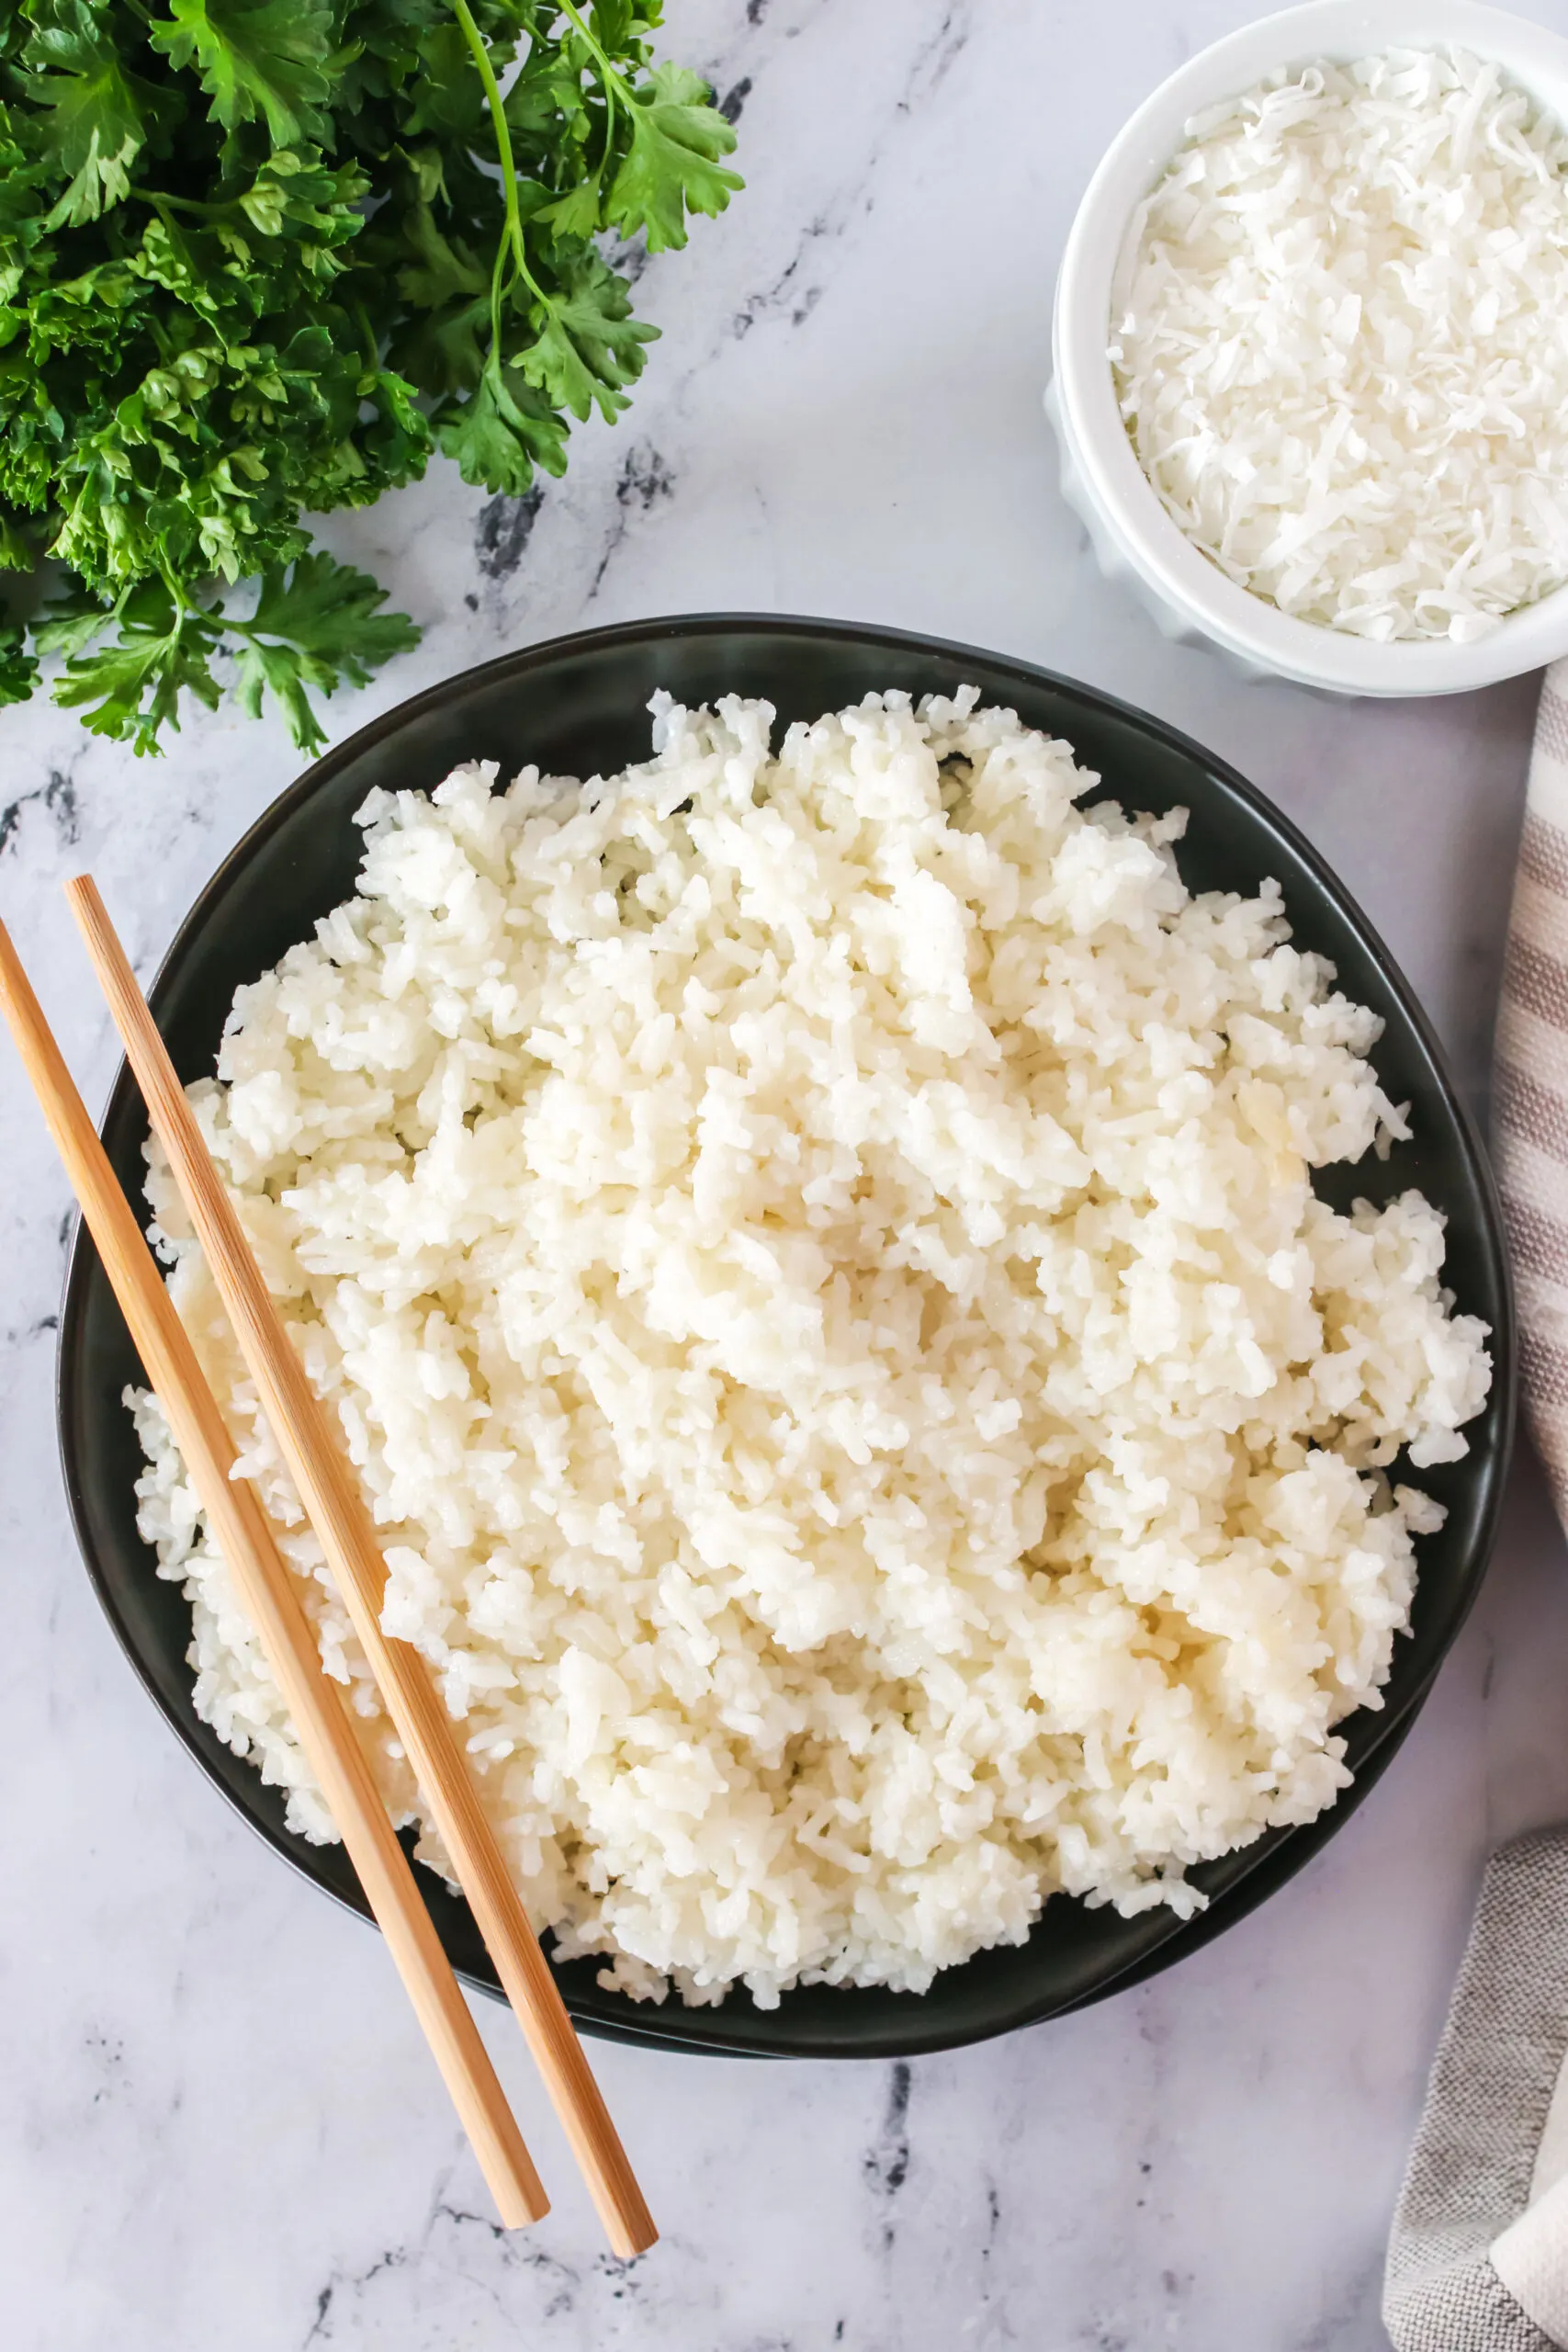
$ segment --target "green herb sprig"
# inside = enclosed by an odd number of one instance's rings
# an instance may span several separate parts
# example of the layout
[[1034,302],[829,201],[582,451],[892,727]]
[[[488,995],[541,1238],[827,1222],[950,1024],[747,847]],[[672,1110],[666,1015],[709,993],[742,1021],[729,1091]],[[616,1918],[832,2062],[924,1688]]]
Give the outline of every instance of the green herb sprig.
[[658,330],[633,316],[629,282],[601,249],[606,234],[659,251],[685,243],[689,215],[717,215],[742,182],[725,164],[735,138],[700,76],[651,57],[658,0],[26,0],[0,15],[0,570],[32,575],[52,559],[66,582],[29,620],[0,616],[0,703],[31,695],[43,657],[63,657],[52,693],[95,730],[152,752],[186,693],[213,707],[223,691],[213,661],[231,656],[243,708],[274,696],[302,749],[324,741],[311,695],[358,682],[418,637],[371,578],[312,547],[307,515],[370,503],[445,452],[469,482],[514,495],[565,468],[570,423],[621,413]]

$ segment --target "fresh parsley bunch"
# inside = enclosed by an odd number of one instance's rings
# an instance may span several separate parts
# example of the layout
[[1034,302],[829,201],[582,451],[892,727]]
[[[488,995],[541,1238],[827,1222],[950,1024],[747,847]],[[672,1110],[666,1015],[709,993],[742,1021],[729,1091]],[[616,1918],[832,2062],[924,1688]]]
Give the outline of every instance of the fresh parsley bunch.
[[605,231],[659,250],[685,243],[687,213],[718,214],[741,181],[722,163],[735,139],[698,75],[650,58],[661,0],[24,0],[0,10],[0,566],[31,575],[51,558],[68,570],[63,594],[0,630],[0,701],[30,695],[41,654],[65,656],[52,692],[95,729],[151,752],[186,689],[210,707],[220,697],[214,656],[237,656],[240,700],[253,713],[270,691],[303,749],[324,741],[310,694],[356,682],[418,635],[373,580],[312,548],[305,515],[371,502],[445,451],[470,482],[513,495],[565,467],[570,420],[621,412],[656,331],[632,316],[628,282],[600,251]]

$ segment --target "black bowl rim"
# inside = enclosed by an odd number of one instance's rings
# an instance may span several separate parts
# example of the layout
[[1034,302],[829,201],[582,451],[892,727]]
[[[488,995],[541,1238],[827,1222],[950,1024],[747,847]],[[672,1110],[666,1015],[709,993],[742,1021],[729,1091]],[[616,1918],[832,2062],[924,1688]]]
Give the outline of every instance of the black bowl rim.
[[[1371,1733],[1351,1788],[1313,1823],[1264,1834],[1249,1849],[1234,1883],[1190,1921],[1171,1917],[1168,1933],[1150,1950],[1071,2001],[1045,1998],[977,2023],[919,2030],[912,2002],[909,2030],[868,2038],[849,2049],[805,2031],[786,2049],[760,2050],[755,2043],[683,2037],[680,2012],[649,2005],[645,2018],[598,2014],[567,1996],[579,2029],[605,2041],[698,2055],[888,2061],[972,2045],[1094,2004],[1170,1966],[1257,1907],[1312,1860],[1379,1780],[1425,1705],[1438,1669],[1473,1607],[1495,1544],[1517,1424],[1518,1374],[1515,1291],[1496,1182],[1478,1125],[1456,1086],[1433,1025],[1390,949],[1346,885],[1296,824],[1236,769],[1193,737],[1111,694],[1019,657],[894,627],[792,614],[716,611],[645,617],[545,639],[450,675],[382,713],[328,750],[269,803],[217,866],[184,917],[145,993],[156,1016],[166,982],[211,906],[272,833],[352,760],[480,681],[521,676],[578,650],[751,631],[925,653],[949,667],[972,660],[1078,698],[1196,761],[1310,872],[1362,944],[1408,1023],[1470,1168],[1500,1312],[1491,1336],[1494,1406],[1500,1409],[1499,1430],[1461,1599],[1430,1673]],[[313,1873],[306,1843],[273,1828],[212,1771],[191,1726],[169,1713],[120,1611],[93,1544],[74,1460],[69,1404],[95,1247],[78,1216],[65,1270],[57,1347],[56,1442],[77,1546],[104,1613],[143,1689],[201,1771],[249,1828],[314,1889],[369,1925],[368,1910]],[[122,1057],[106,1099],[100,1133],[133,1080]],[[458,1965],[461,1980],[495,1999],[504,1998],[498,1984]]]

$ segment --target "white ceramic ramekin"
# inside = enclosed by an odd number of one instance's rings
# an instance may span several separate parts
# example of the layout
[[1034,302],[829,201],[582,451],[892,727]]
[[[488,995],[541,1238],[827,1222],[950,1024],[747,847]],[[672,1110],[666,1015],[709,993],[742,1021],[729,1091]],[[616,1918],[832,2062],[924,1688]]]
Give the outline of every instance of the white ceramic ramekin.
[[1382,645],[1291,617],[1226,578],[1179,529],[1142,472],[1120,417],[1107,351],[1112,278],[1134,209],[1157,180],[1198,111],[1252,86],[1272,70],[1326,57],[1346,61],[1399,45],[1425,48],[1453,44],[1496,62],[1546,109],[1568,124],[1568,40],[1509,14],[1467,0],[1311,0],[1244,28],[1204,50],[1163,84],[1127,122],[1094,174],[1069,233],[1057,284],[1053,324],[1053,379],[1045,399],[1060,447],[1063,492],[1087,526],[1103,571],[1132,582],[1167,635],[1210,640],[1249,673],[1279,675],[1333,692],[1382,696],[1468,691],[1543,665],[1568,653],[1568,587],[1517,613],[1475,644],[1417,640]]

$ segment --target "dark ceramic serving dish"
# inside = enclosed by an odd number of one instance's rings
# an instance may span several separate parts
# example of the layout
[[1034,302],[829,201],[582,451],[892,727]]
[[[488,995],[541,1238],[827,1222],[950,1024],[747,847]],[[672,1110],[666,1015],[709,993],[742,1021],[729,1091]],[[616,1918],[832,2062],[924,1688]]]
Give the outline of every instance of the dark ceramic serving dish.
[[[1249,889],[1276,876],[1299,941],[1330,957],[1347,991],[1378,1010],[1386,1026],[1374,1057],[1388,1093],[1411,1104],[1413,1138],[1382,1162],[1331,1171],[1324,1188],[1338,1202],[1419,1186],[1449,1214],[1448,1276],[1461,1306],[1493,1326],[1495,1382],[1463,1462],[1421,1476],[1450,1513],[1441,1533],[1422,1540],[1413,1636],[1400,1643],[1382,1711],[1359,1713],[1346,1727],[1357,1787],[1327,1815],[1196,1871],[1212,1908],[1185,1928],[1162,1911],[1131,1920],[1060,1897],[1050,1902],[1026,1947],[991,1951],[942,1975],[925,1996],[817,1986],[790,1994],[770,2013],[738,1993],[716,2010],[659,2009],[598,1990],[588,1961],[558,1971],[570,2008],[590,2031],[639,2042],[761,2055],[889,2056],[953,2047],[1065,2011],[1167,1965],[1251,1908],[1314,1854],[1381,1773],[1408,1728],[1475,1595],[1493,1543],[1513,1424],[1513,1318],[1495,1197],[1484,1155],[1413,994],[1355,904],[1301,836],[1246,782],[1186,739],[1117,702],[1028,665],[891,630],[776,617],[707,616],[630,624],[525,650],[423,694],[332,751],[272,806],[217,873],[181,929],[151,994],[155,1014],[185,1080],[209,1071],[231,998],[353,888],[360,851],[353,813],[373,786],[432,786],[461,760],[493,757],[507,775],[528,760],[558,773],[606,772],[647,752],[649,696],[660,686],[693,703],[730,692],[768,697],[783,722],[840,707],[873,689],[943,690],[969,682],[1073,745],[1110,794],[1140,810],[1190,809],[1181,867],[1190,886]],[[282,1799],[195,1717],[190,1696],[188,1610],[176,1588],[158,1580],[133,1523],[138,1447],[119,1395],[140,1369],[90,1239],[78,1229],[67,1281],[59,1359],[60,1436],[71,1505],[88,1570],[131,1662],[195,1758],[263,1837],[315,1883],[363,1915],[367,1908],[340,1849],[309,1846],[285,1830]],[[419,1876],[455,1966],[477,1986],[498,1988],[468,1909],[423,1871]],[[102,1129],[120,1181],[139,1197],[145,1122],[139,1095],[122,1069]]]

